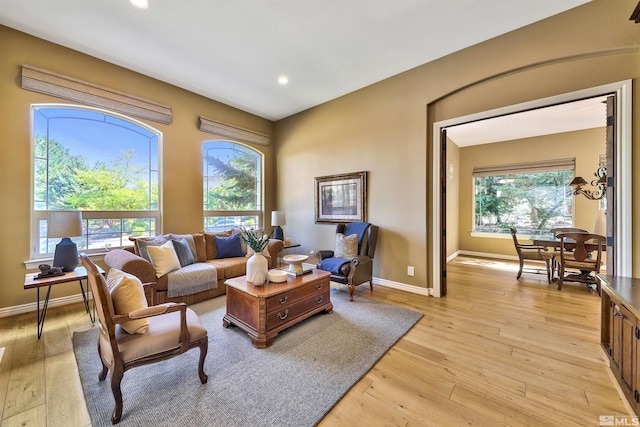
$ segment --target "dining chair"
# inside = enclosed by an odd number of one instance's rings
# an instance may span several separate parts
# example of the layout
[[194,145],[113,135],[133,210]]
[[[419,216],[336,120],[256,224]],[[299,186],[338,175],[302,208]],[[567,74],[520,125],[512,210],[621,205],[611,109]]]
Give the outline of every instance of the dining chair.
[[[524,270],[524,263],[526,260],[541,261],[545,262],[546,266],[546,271],[548,283],[551,283],[550,258],[544,257],[545,247],[531,244],[523,244],[518,241],[517,236],[517,229],[511,227],[510,230],[519,260],[519,270],[516,278],[519,280]],[[529,273],[542,274],[540,269],[530,269]]]
[[[560,250],[555,248],[546,248],[544,256],[550,258],[551,262],[551,276],[553,280],[556,271],[558,271],[558,267],[560,256]],[[550,233],[556,238],[558,238],[558,234],[561,233],[575,232],[582,233],[589,233],[589,231],[584,229],[572,227],[559,227],[550,229]],[[565,254],[566,257],[570,257],[570,250],[567,250]]]
[[[600,296],[599,283],[595,276],[600,272],[602,261],[602,256],[603,248],[606,243],[606,237],[598,234],[577,232],[558,233],[558,237],[561,239],[560,254],[560,268],[558,276],[558,290],[562,289],[564,282],[579,282],[587,285],[590,291],[595,288]],[[569,242],[574,248],[572,252],[567,251],[565,247]]]

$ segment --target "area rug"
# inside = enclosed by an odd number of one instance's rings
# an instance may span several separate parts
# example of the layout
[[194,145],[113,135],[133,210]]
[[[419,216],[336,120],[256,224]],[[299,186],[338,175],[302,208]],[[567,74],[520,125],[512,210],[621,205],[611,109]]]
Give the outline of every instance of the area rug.
[[[135,368],[126,372],[122,381],[124,408],[120,426],[292,426],[299,427],[316,425],[324,416],[421,317],[419,313],[357,295],[354,302],[349,302],[347,291],[331,289],[334,313],[320,313],[279,334],[267,349],[255,349],[245,332],[236,327],[222,328],[222,320],[225,310],[225,296],[192,306],[209,332],[209,349],[205,364],[208,381],[204,386],[199,382],[197,371],[198,349],[166,361]],[[114,404],[108,376],[104,382],[97,381],[101,367],[96,348],[98,329],[74,333],[73,345],[85,398],[93,427],[111,425],[110,419]]]

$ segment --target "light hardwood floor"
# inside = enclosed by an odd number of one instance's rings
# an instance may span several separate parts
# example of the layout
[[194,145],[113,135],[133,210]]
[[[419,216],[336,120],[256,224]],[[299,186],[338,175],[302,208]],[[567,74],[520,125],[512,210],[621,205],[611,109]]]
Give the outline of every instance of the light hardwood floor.
[[[630,416],[608,371],[599,342],[599,298],[579,284],[568,284],[560,291],[547,284],[544,275],[524,274],[520,281],[515,280],[517,265],[511,262],[459,257],[448,265],[448,297],[440,299],[420,296],[377,286],[372,294],[366,285],[357,288],[355,298],[366,296],[422,312],[424,316],[325,417],[319,426],[455,426],[459,425],[506,426],[598,426],[600,415]],[[79,381],[71,343],[72,332],[92,327],[81,304],[49,309],[42,339],[37,339],[34,313],[0,319],[0,426],[86,426],[90,424]]]

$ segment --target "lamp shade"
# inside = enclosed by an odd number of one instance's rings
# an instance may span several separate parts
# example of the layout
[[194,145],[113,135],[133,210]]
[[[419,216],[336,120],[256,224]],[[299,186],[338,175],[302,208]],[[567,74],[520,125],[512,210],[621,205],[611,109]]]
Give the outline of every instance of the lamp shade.
[[276,226],[275,227],[273,235],[274,239],[284,240],[284,236],[283,232],[282,225],[286,225],[286,221],[284,212],[280,211],[272,211],[272,216],[271,220],[272,226]]
[[272,211],[272,215],[271,220],[272,226],[279,226],[286,225],[286,221],[285,214],[283,211]]
[[578,188],[579,188],[587,184],[587,182],[581,176],[577,176],[571,181],[570,186],[573,188],[577,187]]
[[82,213],[79,211],[53,211],[48,214],[47,236],[51,238],[77,237],[82,235]]

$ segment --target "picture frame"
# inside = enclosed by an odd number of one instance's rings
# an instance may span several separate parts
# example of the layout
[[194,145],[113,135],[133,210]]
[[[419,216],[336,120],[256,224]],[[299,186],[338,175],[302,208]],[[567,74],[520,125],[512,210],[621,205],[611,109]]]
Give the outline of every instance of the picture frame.
[[315,223],[336,223],[365,222],[367,219],[367,171],[315,177]]

